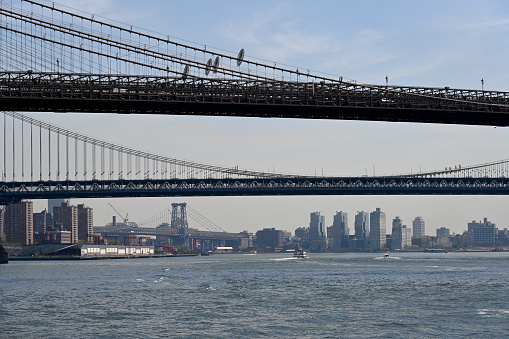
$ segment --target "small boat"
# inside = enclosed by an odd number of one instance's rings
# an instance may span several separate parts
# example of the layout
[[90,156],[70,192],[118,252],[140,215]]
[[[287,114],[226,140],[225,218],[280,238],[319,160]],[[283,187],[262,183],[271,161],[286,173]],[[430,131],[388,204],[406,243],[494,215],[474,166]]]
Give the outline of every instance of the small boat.
[[296,251],[295,249],[294,256],[292,257],[297,258],[308,258],[308,257],[305,251],[301,249],[297,249]]
[[388,258],[386,259],[390,258],[390,257],[389,253],[385,253],[383,257],[384,258]]

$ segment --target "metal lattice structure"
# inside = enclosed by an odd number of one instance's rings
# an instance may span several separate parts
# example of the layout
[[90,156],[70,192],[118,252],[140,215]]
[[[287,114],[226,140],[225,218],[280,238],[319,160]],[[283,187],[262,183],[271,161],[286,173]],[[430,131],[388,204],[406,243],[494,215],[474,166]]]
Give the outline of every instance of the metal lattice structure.
[[[237,167],[229,167],[206,164],[173,158],[135,149],[101,140],[62,128],[16,112],[5,112],[0,122],[3,136],[0,140],[1,163],[0,204],[27,199],[125,197],[199,196],[284,195],[417,194],[509,194],[509,159],[471,166],[458,165],[435,171],[377,176],[331,177],[313,176],[245,170]],[[202,219],[199,214],[193,213],[195,218]]]
[[172,203],[171,227],[173,229],[177,229],[181,232],[186,232],[188,228],[187,215],[186,208],[187,204],[185,203]]
[[13,0],[0,2],[0,110],[4,111],[2,126],[0,204],[24,199],[174,196],[378,194],[509,194],[509,160],[472,166],[448,168],[438,171],[371,177],[322,177],[258,171],[187,161],[127,147],[68,130],[16,112],[21,111],[46,111],[216,115],[328,119],[350,119],[496,125],[509,126],[509,92],[401,86],[383,86],[360,84],[343,78],[248,57],[243,49],[235,53],[196,44],[74,10],[46,1]]
[[402,86],[383,86],[360,84],[343,78],[247,57],[243,49],[235,53],[187,42],[170,36],[159,34],[44,1],[14,0],[0,6],[0,110],[21,111],[56,111],[212,115],[330,119],[402,121],[509,126],[509,93],[493,91]]

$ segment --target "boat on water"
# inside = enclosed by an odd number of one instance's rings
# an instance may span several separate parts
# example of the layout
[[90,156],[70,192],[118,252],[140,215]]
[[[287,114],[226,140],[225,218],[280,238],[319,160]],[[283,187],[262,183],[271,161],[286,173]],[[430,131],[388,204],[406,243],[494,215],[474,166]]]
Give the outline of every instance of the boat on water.
[[390,258],[390,257],[389,253],[385,253],[383,257],[384,258]]
[[301,249],[296,249],[298,250],[295,250],[293,257],[296,258],[308,258],[308,257],[305,251]]

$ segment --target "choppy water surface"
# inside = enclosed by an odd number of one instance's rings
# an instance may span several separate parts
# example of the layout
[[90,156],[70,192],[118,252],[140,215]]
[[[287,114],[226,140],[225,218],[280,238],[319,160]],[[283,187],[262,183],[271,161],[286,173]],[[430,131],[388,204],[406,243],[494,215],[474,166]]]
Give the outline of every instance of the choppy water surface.
[[86,261],[15,262],[0,266],[0,338],[117,338],[121,337],[152,338],[172,337],[185,338],[243,338],[270,337],[289,338],[402,337],[415,338],[448,337],[492,338],[509,336],[509,253],[400,253],[389,259],[381,259],[381,254],[311,254],[309,259],[292,259],[289,254],[221,255],[203,257]]

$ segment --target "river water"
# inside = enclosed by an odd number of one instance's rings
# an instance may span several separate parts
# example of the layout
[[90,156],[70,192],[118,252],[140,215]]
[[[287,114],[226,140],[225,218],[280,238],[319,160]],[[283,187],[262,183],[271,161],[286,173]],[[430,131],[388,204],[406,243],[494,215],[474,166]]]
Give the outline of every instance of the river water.
[[7,338],[244,338],[361,338],[372,337],[395,338],[500,338],[509,336],[509,252],[490,253],[398,253],[385,260],[381,254],[311,254],[309,259],[293,259],[290,254],[220,255],[205,257],[189,257],[79,261],[13,261],[0,267],[0,338]]

